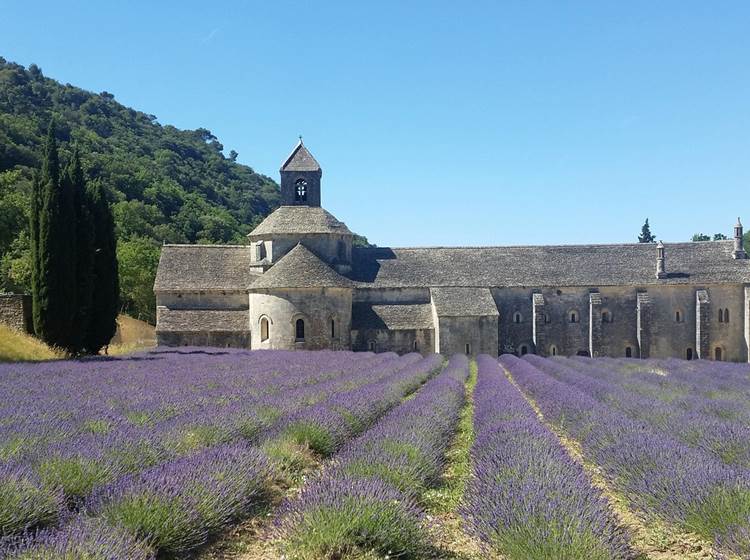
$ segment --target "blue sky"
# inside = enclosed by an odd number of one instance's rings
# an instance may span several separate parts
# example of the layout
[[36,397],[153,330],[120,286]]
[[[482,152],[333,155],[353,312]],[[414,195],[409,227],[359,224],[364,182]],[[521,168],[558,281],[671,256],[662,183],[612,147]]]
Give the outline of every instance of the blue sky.
[[695,231],[729,233],[738,213],[750,222],[750,1],[504,2],[379,1],[375,2],[38,2],[3,0],[0,4],[0,55],[22,64],[36,63],[50,77],[95,91],[109,90],[122,103],[158,116],[159,122],[185,128],[207,127],[246,164],[278,180],[278,168],[300,134],[323,167],[323,205],[375,244],[396,246],[536,244],[633,241],[647,216],[657,237],[672,241],[687,240]]

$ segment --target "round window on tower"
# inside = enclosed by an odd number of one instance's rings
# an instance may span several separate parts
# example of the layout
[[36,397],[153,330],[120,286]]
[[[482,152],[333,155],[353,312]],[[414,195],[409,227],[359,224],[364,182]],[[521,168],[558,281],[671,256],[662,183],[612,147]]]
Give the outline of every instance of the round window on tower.
[[300,202],[307,202],[307,181],[303,178],[298,178],[295,183],[295,201]]

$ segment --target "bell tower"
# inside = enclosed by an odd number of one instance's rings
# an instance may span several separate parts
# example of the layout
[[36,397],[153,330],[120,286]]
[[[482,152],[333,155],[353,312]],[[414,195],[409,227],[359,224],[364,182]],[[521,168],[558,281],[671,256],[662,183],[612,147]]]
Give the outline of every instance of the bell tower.
[[289,206],[299,205],[317,207],[321,207],[321,183],[322,171],[319,164],[304,145],[300,136],[299,142],[289,156],[282,165],[280,170],[281,180],[281,191],[282,205]]

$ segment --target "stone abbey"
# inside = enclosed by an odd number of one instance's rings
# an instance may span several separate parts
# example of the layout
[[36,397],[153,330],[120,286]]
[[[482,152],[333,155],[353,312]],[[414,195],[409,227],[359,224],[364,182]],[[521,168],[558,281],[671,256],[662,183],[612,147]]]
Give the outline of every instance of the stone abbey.
[[650,358],[658,357],[750,361],[750,263],[742,242],[742,226],[738,219],[732,240],[695,243],[487,247],[361,248],[352,246],[353,235],[346,225],[321,207],[321,168],[301,140],[281,167],[282,205],[249,234],[249,245],[164,245],[154,286],[157,302],[157,338],[160,345],[202,345],[244,347],[254,349],[335,349],[429,353],[577,355]]

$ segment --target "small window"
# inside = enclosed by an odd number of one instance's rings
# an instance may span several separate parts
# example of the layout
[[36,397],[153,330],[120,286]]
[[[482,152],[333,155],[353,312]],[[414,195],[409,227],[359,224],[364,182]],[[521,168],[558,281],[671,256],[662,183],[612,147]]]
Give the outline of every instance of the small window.
[[603,311],[601,315],[603,324],[604,323],[611,323],[611,315],[609,311]]
[[295,201],[300,202],[307,202],[307,181],[303,178],[298,178],[295,183]]
[[547,313],[545,313],[544,316],[544,323],[548,324],[551,323],[551,316]]
[[346,255],[347,251],[346,250],[346,245],[343,240],[339,240],[337,246],[337,255],[338,259],[340,262],[344,262],[347,260]]
[[629,346],[625,348],[625,357],[630,358],[632,357],[632,348]]
[[686,360],[692,360],[693,358],[693,349],[691,348],[687,348],[686,353]]
[[295,337],[296,341],[300,342],[305,340],[305,324],[304,320],[300,318],[296,320],[295,325]]
[[413,351],[418,351],[419,349],[418,345],[418,341],[416,340],[414,340],[413,343]]
[[368,342],[368,349],[369,351],[374,352],[376,351],[376,342],[373,340],[372,340]]
[[520,324],[522,321],[522,317],[521,313],[517,312],[515,312],[513,318],[513,322],[516,324]]
[[330,318],[330,335],[332,339],[336,338],[336,323],[334,318]]
[[579,322],[579,318],[577,312],[573,311],[570,314],[570,323],[577,323]]
[[676,311],[675,314],[675,322],[680,323],[682,322],[682,315],[680,311]]
[[724,310],[724,321],[725,323],[729,323],[729,310],[730,309],[726,308]]
[[471,345],[468,343],[466,343],[465,346],[465,354],[470,355],[471,353]]
[[260,334],[261,342],[266,342],[269,338],[269,321],[266,317],[262,317],[260,323],[260,329],[261,333]]
[[723,309],[719,309],[718,312],[718,321],[721,323],[725,322],[724,321],[724,311]]
[[557,349],[555,345],[551,345],[550,347],[550,351],[549,352],[551,356],[556,356],[557,354]]
[[723,357],[722,352],[722,348],[718,347],[716,347],[714,351],[714,357],[715,361],[722,361]]
[[520,348],[520,353],[522,356],[527,354],[528,352],[528,348],[526,345],[522,345]]

